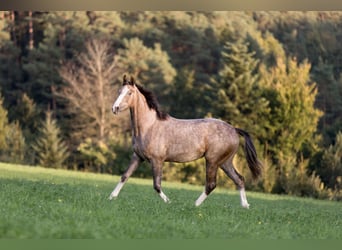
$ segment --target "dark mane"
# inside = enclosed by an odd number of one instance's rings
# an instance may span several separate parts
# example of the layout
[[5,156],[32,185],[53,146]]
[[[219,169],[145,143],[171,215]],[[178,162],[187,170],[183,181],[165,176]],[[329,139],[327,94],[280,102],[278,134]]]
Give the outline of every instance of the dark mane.
[[150,109],[154,109],[156,111],[157,117],[160,120],[165,120],[168,118],[168,114],[160,110],[159,104],[157,100],[155,95],[152,92],[137,84],[135,84],[135,85],[143,96],[145,97],[147,104]]

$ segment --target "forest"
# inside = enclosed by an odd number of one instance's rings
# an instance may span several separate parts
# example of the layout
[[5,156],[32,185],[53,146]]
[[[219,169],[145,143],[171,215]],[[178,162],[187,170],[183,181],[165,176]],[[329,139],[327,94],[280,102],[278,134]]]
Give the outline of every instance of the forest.
[[[247,189],[261,192],[313,197],[321,199],[342,200],[342,12],[278,12],[222,11],[212,12],[156,11],[123,12],[111,11],[0,11],[0,161],[29,165],[120,175],[126,169],[132,153],[130,124],[128,111],[114,117],[111,108],[120,88],[124,74],[134,77],[139,84],[153,91],[164,111],[177,118],[191,118],[214,117],[250,132],[264,168],[262,178],[254,182],[247,169],[242,148],[234,163],[246,179]],[[163,179],[198,184],[205,183],[205,171],[203,159],[185,164],[165,163]],[[151,177],[151,169],[144,163],[133,176],[145,178]],[[223,173],[219,173],[219,185],[234,188],[233,183],[225,177]]]

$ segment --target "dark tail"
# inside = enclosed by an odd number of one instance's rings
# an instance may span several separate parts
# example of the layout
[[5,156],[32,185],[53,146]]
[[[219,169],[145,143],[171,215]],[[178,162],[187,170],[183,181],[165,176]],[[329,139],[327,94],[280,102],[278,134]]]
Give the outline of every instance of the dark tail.
[[261,175],[262,170],[262,166],[260,162],[258,161],[257,156],[256,150],[254,145],[250,136],[246,131],[236,128],[235,128],[238,134],[244,137],[245,141],[245,147],[244,145],[246,159],[249,167],[251,171],[253,178],[256,179]]

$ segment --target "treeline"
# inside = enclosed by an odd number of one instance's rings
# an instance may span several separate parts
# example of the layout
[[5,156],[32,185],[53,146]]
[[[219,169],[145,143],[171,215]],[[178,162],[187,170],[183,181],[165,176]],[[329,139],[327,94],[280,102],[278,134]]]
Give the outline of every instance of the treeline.
[[[114,117],[111,113],[111,106],[117,94],[123,74],[133,75],[138,82],[156,93],[163,108],[173,116],[180,118],[217,117],[248,131],[253,137],[264,166],[263,178],[253,183],[243,160],[236,158],[236,165],[246,177],[249,189],[273,193],[281,193],[338,200],[342,199],[342,79],[341,75],[342,59],[342,12],[97,12],[91,11],[63,12],[1,11],[0,16],[0,160],[49,167],[121,174],[127,166],[132,152],[128,113]],[[182,181],[199,184],[204,181],[203,160],[184,164],[165,164],[163,179]],[[134,175],[143,177],[150,176],[150,169],[144,164]],[[233,186],[221,172],[219,180],[221,185]]]

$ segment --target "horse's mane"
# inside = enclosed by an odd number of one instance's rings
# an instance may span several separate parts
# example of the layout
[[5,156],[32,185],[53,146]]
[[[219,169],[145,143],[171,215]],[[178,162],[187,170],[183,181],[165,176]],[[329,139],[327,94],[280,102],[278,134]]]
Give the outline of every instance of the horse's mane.
[[160,110],[160,107],[156,97],[152,92],[137,84],[135,84],[135,85],[143,96],[145,97],[147,104],[150,109],[154,109],[156,111],[157,117],[160,120],[165,120],[167,119],[169,115],[166,113]]

